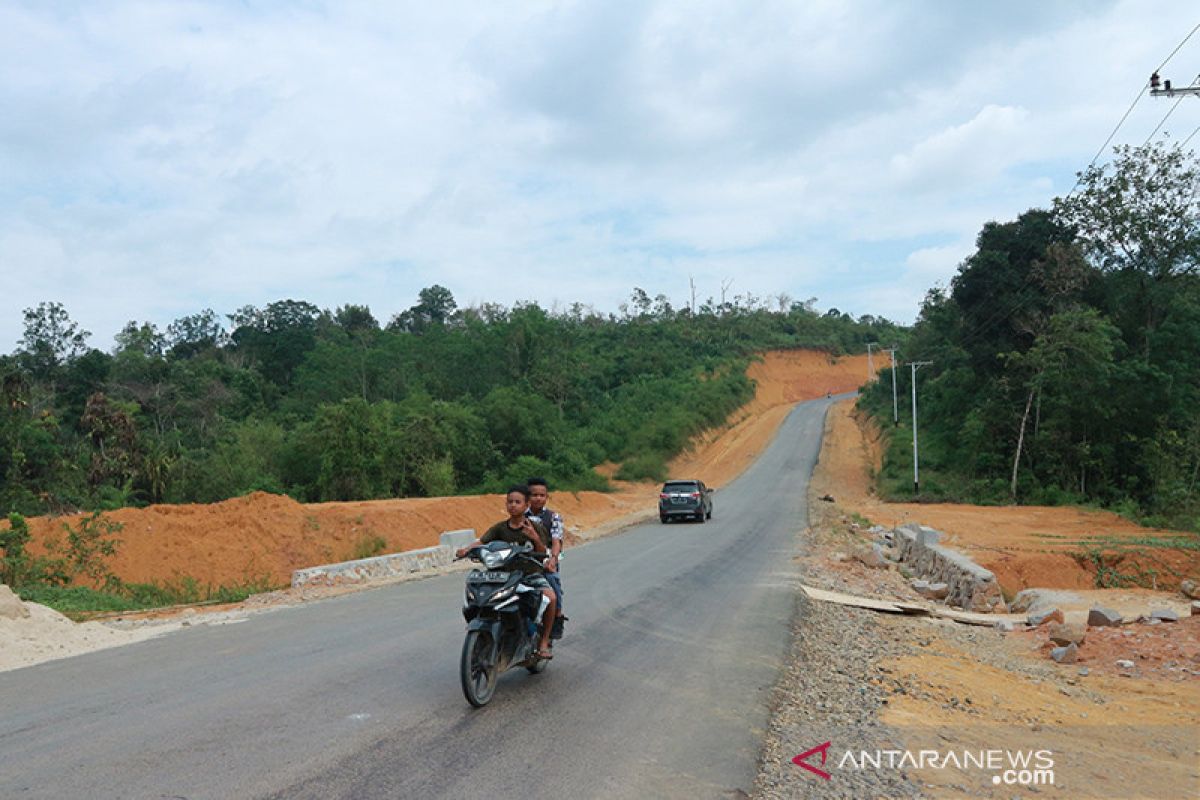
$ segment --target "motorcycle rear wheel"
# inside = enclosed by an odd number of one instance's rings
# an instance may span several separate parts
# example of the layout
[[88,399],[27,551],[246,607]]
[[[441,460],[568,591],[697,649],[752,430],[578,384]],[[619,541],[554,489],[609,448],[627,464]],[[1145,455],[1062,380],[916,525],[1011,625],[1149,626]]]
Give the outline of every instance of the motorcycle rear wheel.
[[497,678],[497,669],[495,664],[489,664],[488,659],[492,646],[491,635],[485,631],[469,631],[464,641],[460,665],[460,678],[463,691],[468,702],[475,707],[483,707],[491,700],[495,690]]

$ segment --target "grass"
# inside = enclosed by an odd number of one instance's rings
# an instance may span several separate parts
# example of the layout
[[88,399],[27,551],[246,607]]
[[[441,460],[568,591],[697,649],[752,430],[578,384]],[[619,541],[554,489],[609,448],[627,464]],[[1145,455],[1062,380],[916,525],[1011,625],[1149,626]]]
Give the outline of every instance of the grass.
[[231,585],[202,585],[192,577],[185,576],[176,580],[163,583],[147,583],[123,584],[107,590],[99,590],[81,586],[58,587],[39,585],[24,586],[17,592],[22,600],[45,605],[79,622],[103,613],[140,611],[171,606],[226,603],[239,602],[252,595],[277,588],[264,576]]
[[1183,535],[1174,537],[1114,537],[1110,536],[1090,538],[1080,543],[1091,546],[1109,549],[1127,549],[1141,547],[1183,550],[1188,551],[1200,551],[1200,536],[1190,535]]
[[372,557],[384,552],[387,546],[387,541],[382,537],[376,534],[365,533],[359,537],[354,546],[351,560],[358,560]]

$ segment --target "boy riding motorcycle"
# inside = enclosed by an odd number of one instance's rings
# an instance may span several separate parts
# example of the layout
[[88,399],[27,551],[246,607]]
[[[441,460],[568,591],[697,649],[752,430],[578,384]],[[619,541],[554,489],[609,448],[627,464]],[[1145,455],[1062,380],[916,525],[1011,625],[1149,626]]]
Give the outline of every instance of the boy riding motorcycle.
[[[462,559],[470,549],[497,540],[517,544],[531,543],[536,553],[545,553],[549,551],[550,534],[539,521],[526,517],[529,506],[530,490],[527,485],[517,485],[510,488],[506,496],[506,508],[508,518],[492,526],[483,535],[466,547],[458,549],[456,555]],[[540,625],[540,634],[537,657],[547,660],[553,658],[550,642],[552,623],[556,616],[556,595],[546,577],[543,566],[526,563],[521,567],[525,574],[522,583],[541,591],[546,606],[538,621]]]

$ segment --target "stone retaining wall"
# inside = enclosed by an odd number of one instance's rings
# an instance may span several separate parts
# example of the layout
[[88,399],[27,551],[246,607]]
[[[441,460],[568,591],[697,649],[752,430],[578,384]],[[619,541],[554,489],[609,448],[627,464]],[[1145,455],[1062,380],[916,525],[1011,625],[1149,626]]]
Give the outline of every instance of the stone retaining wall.
[[1007,611],[1007,607],[993,573],[980,566],[963,554],[940,545],[941,532],[912,522],[894,529],[893,544],[897,560],[905,565],[917,576],[932,583],[944,583],[950,588],[944,603],[970,611],[987,613]]
[[333,586],[396,577],[424,570],[430,570],[450,565],[454,559],[455,550],[468,544],[476,538],[473,529],[443,532],[440,537],[440,545],[397,553],[297,570],[293,572],[291,583],[292,587],[309,586]]

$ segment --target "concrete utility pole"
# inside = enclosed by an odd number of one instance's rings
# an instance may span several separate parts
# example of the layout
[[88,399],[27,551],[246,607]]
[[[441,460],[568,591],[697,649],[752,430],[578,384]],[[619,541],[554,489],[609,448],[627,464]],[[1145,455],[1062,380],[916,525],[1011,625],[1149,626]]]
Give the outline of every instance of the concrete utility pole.
[[898,410],[897,391],[896,374],[895,370],[896,366],[896,360],[895,355],[898,348],[894,345],[885,351],[889,353],[891,357],[891,374],[892,382],[893,408],[894,426],[898,426]]
[[912,369],[912,417],[913,439],[913,461],[914,483],[914,496],[919,495],[919,458],[917,424],[917,403],[916,374],[919,367],[932,364],[931,360],[920,362],[909,362]]
[[1160,80],[1158,73],[1153,73],[1150,79],[1150,95],[1158,97],[1171,97],[1191,95],[1200,97],[1200,75],[1191,85],[1180,88],[1173,88],[1170,80]]
[[868,368],[869,373],[868,378],[868,382],[876,377],[873,365],[872,351],[872,347],[877,347],[879,346],[877,342],[867,342]]

